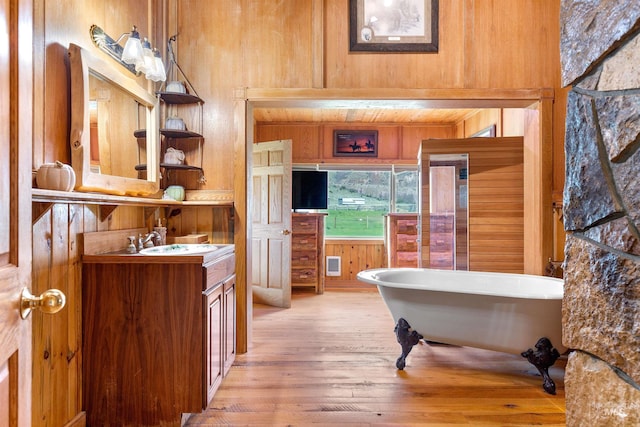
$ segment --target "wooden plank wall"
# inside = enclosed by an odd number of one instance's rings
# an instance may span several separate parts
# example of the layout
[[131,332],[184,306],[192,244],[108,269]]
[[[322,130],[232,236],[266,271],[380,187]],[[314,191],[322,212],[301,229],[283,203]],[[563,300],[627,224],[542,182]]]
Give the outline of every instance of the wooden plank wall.
[[386,267],[386,259],[384,245],[384,241],[375,239],[367,240],[350,240],[330,239],[325,241],[325,256],[341,256],[341,276],[329,276],[325,277],[325,290],[337,289],[347,287],[351,288],[366,287],[371,286],[357,281],[356,276],[358,272],[367,269]]
[[166,223],[168,236],[181,236],[189,234],[207,234],[210,243],[233,243],[233,209],[226,207],[219,207],[215,208],[203,206],[201,207],[183,207],[178,211],[172,211]]
[[254,141],[261,142],[282,139],[292,139],[292,160],[294,164],[309,163],[356,164],[364,162],[350,158],[333,157],[333,133],[335,129],[350,130],[366,129],[378,131],[379,149],[377,158],[366,158],[366,164],[416,164],[421,141],[425,139],[455,138],[456,124],[429,125],[421,124],[402,125],[383,123],[327,123],[256,123]]
[[523,193],[524,189],[522,147],[521,142],[508,150],[501,150],[499,156],[494,152],[487,151],[482,155],[475,155],[469,170],[469,191],[469,265],[471,270],[484,271],[495,271],[517,273],[524,273],[524,208]]
[[440,124],[428,124],[360,123],[356,122],[344,123],[331,122],[311,123],[281,122],[257,122],[254,128],[254,143],[285,139],[292,139],[292,160],[294,164],[309,164],[318,163],[341,164],[347,163],[358,164],[359,160],[350,158],[335,158],[332,153],[333,131],[337,129],[350,130],[365,129],[378,131],[380,144],[388,147],[378,153],[376,158],[366,158],[366,164],[376,163],[406,165],[417,164],[418,154],[423,140],[436,139],[467,138],[490,125],[494,125],[496,129],[496,136],[524,136],[524,114],[523,109],[482,109],[458,123]]

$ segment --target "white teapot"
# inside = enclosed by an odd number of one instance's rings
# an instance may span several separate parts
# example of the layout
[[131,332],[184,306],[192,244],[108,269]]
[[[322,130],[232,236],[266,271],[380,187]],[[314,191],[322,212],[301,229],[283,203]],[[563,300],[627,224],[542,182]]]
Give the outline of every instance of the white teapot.
[[180,165],[184,163],[185,156],[184,151],[176,149],[172,147],[168,147],[166,151],[164,157],[164,163],[172,165]]

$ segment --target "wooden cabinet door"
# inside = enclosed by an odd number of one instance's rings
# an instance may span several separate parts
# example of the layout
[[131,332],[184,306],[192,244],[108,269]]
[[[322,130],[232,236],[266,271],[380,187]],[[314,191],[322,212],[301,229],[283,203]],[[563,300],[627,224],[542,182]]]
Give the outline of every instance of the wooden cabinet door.
[[[203,269],[201,263],[126,262],[95,262],[85,259],[83,263],[82,321],[83,337],[83,406],[87,412],[87,425],[135,426],[150,425],[179,425],[182,413],[199,413],[205,405],[206,392],[204,385],[205,369],[203,339],[209,335],[215,337],[221,335],[219,330],[205,332],[202,324],[207,315],[203,310]],[[217,303],[212,303],[211,312],[219,312],[220,294]]]
[[206,407],[212,399],[222,380],[223,374],[223,311],[223,285],[221,284],[208,289],[204,296],[205,300],[206,322],[206,336],[205,349],[206,353],[205,366],[205,385],[206,395],[203,407]]
[[[31,288],[31,196],[32,108],[32,51],[28,48],[32,43],[32,2],[28,0],[0,0],[0,25],[4,32],[4,37],[0,37],[0,124],[0,180],[0,426],[31,426],[31,319],[22,320],[18,309],[22,288]],[[18,49],[19,45],[27,49]]]
[[224,353],[223,376],[226,376],[235,359],[236,349],[236,339],[235,335],[236,321],[235,298],[235,288],[236,276],[234,275],[224,282],[224,298],[223,302],[224,316]]

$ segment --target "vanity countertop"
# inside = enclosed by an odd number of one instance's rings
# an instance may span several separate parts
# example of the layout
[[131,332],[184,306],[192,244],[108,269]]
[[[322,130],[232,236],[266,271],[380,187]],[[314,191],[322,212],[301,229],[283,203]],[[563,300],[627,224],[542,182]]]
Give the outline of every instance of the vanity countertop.
[[158,264],[187,264],[191,263],[196,264],[207,264],[226,255],[233,253],[235,245],[231,244],[215,244],[219,247],[212,251],[200,253],[177,255],[146,255],[138,253],[133,254],[128,252],[124,249],[120,251],[101,254],[83,255],[81,260],[85,263],[115,263],[130,264],[135,263]]

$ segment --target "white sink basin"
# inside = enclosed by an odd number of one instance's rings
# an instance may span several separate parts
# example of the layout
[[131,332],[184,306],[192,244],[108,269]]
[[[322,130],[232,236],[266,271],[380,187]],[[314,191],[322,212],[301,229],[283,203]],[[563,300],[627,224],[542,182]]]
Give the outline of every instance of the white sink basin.
[[219,248],[219,246],[212,244],[171,244],[169,245],[165,245],[153,247],[145,248],[139,251],[140,254],[145,255],[187,255],[198,254],[213,251]]

